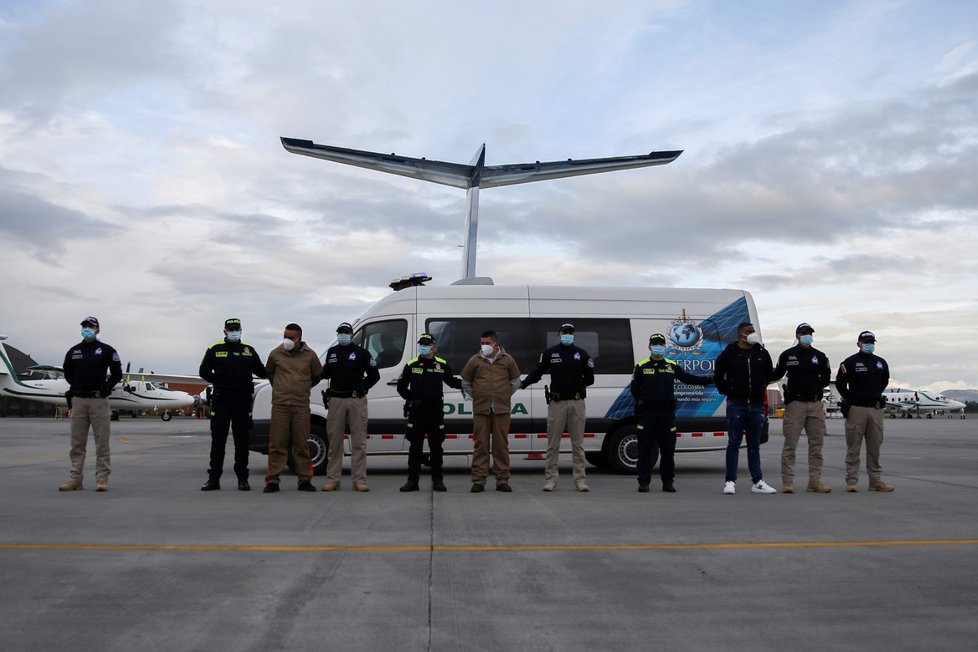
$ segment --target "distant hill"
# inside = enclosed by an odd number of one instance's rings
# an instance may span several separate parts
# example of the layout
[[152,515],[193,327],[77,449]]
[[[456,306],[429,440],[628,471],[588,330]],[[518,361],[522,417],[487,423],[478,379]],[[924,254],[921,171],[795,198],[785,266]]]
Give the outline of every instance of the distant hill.
[[950,399],[966,402],[978,402],[978,390],[973,389],[963,390],[957,390],[953,389],[940,392],[945,396]]

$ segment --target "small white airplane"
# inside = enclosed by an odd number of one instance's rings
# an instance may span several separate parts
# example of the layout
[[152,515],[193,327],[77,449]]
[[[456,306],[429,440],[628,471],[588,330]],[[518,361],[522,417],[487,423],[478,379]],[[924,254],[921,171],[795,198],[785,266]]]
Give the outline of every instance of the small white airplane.
[[925,416],[927,418],[931,418],[936,415],[944,415],[948,418],[952,418],[952,412],[959,412],[962,419],[967,418],[964,412],[966,405],[962,402],[950,399],[940,394],[925,391],[899,388],[889,388],[884,391],[884,395],[887,399],[886,413],[892,418],[901,417],[909,418]]
[[[169,381],[201,381],[199,377],[158,374],[137,374],[141,379],[132,381],[127,373],[125,380],[114,387],[108,399],[114,420],[123,411],[136,412],[146,410],[162,410],[161,419],[168,422],[172,417],[169,411],[196,405],[197,398],[185,392],[163,388],[158,383]],[[68,381],[62,377],[62,368],[49,365],[38,365],[30,369],[47,377],[40,379],[25,379],[18,376],[3,343],[6,335],[0,335],[0,396],[7,396],[51,404],[56,406],[67,407],[65,393],[69,388]]]

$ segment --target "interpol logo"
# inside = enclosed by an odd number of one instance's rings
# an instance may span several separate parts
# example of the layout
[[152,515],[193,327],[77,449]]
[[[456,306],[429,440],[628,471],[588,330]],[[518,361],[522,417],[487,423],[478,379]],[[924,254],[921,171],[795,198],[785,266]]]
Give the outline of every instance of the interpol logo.
[[681,351],[690,351],[698,349],[702,346],[703,338],[703,330],[688,318],[684,308],[680,318],[672,322],[671,326],[668,331],[668,337],[675,348]]

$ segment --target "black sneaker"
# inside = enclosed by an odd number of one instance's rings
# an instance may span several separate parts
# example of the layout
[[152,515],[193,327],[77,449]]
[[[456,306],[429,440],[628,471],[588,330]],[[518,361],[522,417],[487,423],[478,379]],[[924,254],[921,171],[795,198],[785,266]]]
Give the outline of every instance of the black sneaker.
[[312,492],[316,492],[317,490],[310,481],[306,480],[304,481],[300,481],[297,486],[297,491]]
[[239,479],[238,482],[237,487],[239,491],[250,491],[251,489],[250,485],[247,479]]
[[484,485],[475,483],[474,482],[471,488],[471,493],[479,493],[484,491],[485,489]]
[[215,480],[210,480],[210,479],[205,482],[203,486],[201,486],[201,491],[211,491],[220,490],[220,485],[219,481]]
[[412,492],[419,491],[419,485],[417,481],[408,480],[399,488],[400,492]]
[[442,479],[437,479],[432,481],[432,487],[433,491],[440,492],[446,492],[447,488]]
[[647,484],[640,484],[638,487],[638,492],[645,493],[649,492],[649,485]]
[[669,483],[670,484],[664,484],[662,488],[663,493],[664,492],[670,493],[674,493],[677,491],[676,490],[673,484]]
[[496,491],[503,492],[512,492],[512,489],[508,483],[500,483],[496,485]]
[[263,493],[274,493],[279,491],[279,487],[278,483],[269,483],[264,486]]

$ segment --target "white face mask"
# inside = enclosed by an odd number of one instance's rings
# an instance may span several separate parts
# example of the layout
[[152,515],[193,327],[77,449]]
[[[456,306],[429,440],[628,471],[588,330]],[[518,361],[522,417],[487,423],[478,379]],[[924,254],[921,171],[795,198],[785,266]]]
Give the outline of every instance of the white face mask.
[[493,353],[494,347],[493,345],[483,344],[481,347],[481,354],[485,357],[491,357]]
[[295,348],[296,344],[293,340],[284,337],[282,345],[285,351],[291,351]]
[[751,345],[759,344],[761,342],[760,337],[756,332],[746,335],[746,342]]

